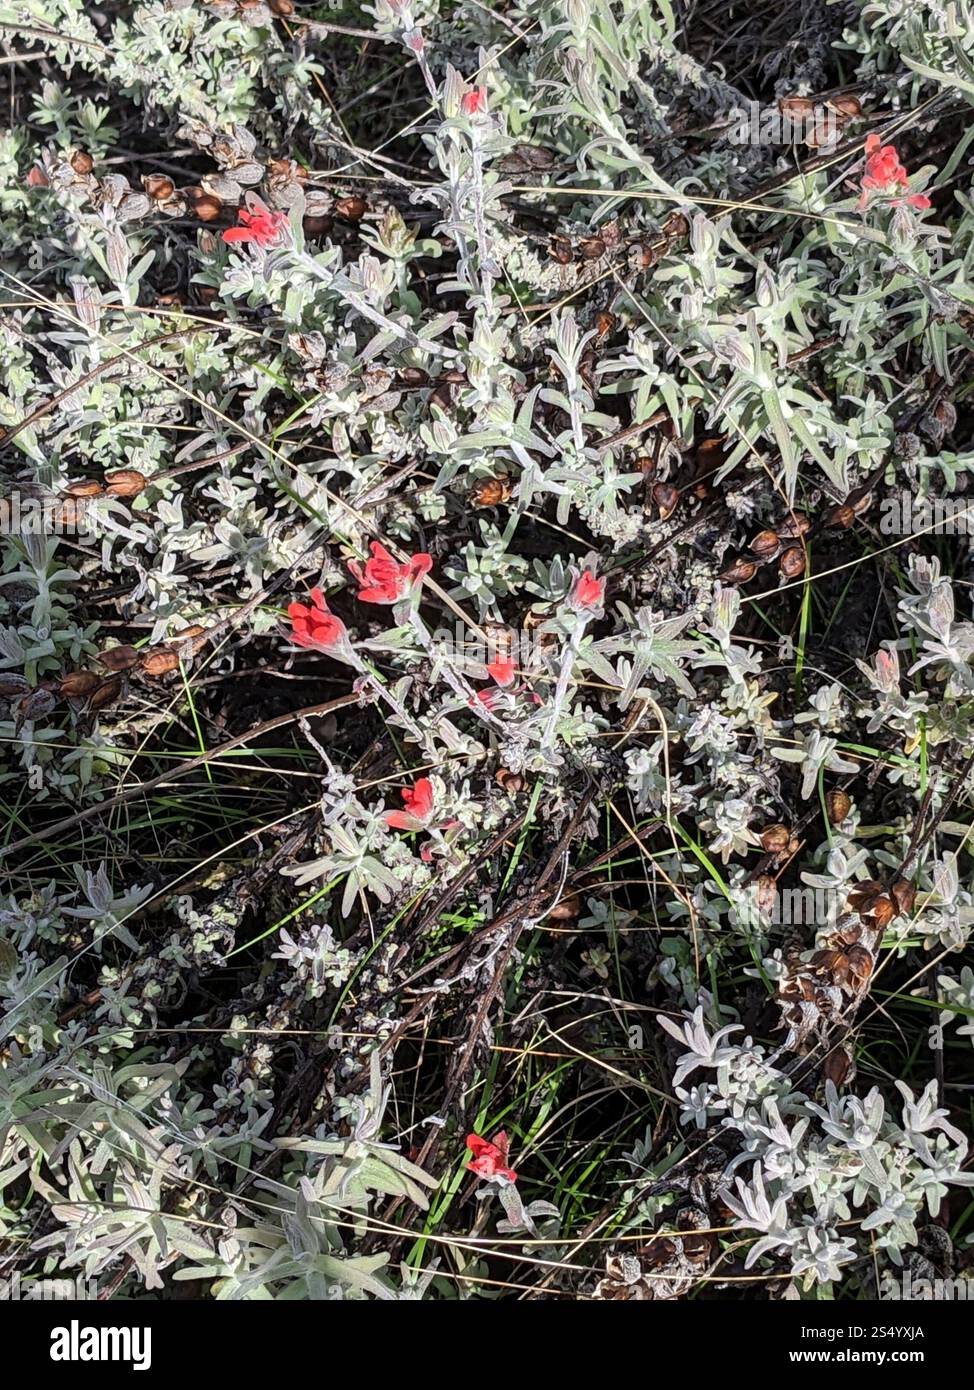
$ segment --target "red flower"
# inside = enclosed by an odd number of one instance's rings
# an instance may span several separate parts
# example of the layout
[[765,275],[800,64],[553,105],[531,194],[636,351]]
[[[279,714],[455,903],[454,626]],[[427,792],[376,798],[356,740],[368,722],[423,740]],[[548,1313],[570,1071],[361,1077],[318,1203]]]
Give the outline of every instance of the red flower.
[[515,664],[513,659],[509,657],[499,657],[487,665],[486,670],[496,684],[502,687],[508,687],[513,683],[515,676]]
[[226,243],[253,242],[264,248],[275,245],[281,240],[283,231],[289,221],[283,212],[273,212],[263,207],[258,207],[255,211],[239,210],[239,220],[243,225],[227,229],[223,234],[223,238]]
[[600,606],[604,595],[605,581],[596,578],[590,570],[586,570],[580,575],[573,588],[569,597],[569,601],[573,607],[588,610],[594,610]]
[[512,1183],[517,1181],[517,1173],[507,1165],[509,1146],[509,1138],[505,1131],[496,1133],[493,1142],[475,1134],[468,1135],[466,1139],[467,1147],[473,1155],[473,1160],[465,1165],[467,1169],[486,1179],[500,1177]]
[[378,604],[395,604],[408,595],[412,585],[422,578],[432,568],[432,557],[424,552],[417,553],[404,564],[399,564],[389,552],[378,542],[371,542],[372,557],[363,567],[356,561],[350,562],[349,569],[360,586],[358,597],[362,602]]
[[486,114],[488,106],[488,96],[486,87],[478,87],[466,93],[462,98],[461,105],[464,114],[470,117]]
[[[862,193],[859,202],[859,209],[866,208],[870,191],[889,193],[899,188],[908,188],[908,176],[894,145],[882,145],[879,135],[872,133],[865,140],[865,172],[861,182]],[[905,200],[908,205],[918,208],[928,208],[932,205],[929,198],[922,194],[911,194]]]
[[391,811],[386,814],[385,821],[390,828],[412,831],[423,829],[431,817],[433,808],[433,790],[431,782],[428,778],[420,778],[412,788],[405,788],[400,792],[406,808],[402,811]]
[[330,612],[323,594],[319,588],[314,588],[310,595],[312,602],[310,606],[295,602],[288,605],[288,614],[292,623],[292,637],[296,644],[306,647],[327,648],[339,644],[345,637],[345,629],[342,621]]

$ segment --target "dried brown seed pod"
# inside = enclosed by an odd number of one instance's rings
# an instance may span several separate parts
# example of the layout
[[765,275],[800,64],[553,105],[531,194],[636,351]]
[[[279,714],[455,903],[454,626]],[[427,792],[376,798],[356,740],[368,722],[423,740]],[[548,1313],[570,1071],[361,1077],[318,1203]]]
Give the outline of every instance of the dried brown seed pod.
[[49,685],[43,684],[25,694],[12,708],[16,710],[18,731],[23,721],[35,721],[49,714],[54,708],[57,702],[57,694]]
[[882,886],[871,879],[855,886],[848,894],[848,906],[862,918],[867,918],[871,912],[873,905],[882,894]]
[[409,386],[421,386],[428,385],[430,381],[429,373],[420,368],[411,366],[400,369],[398,373],[398,380],[401,384]]
[[294,8],[293,0],[267,0],[267,4],[272,14],[278,17],[287,18],[294,14]]
[[524,789],[526,783],[524,777],[520,774],[515,773],[502,766],[497,772],[494,779],[497,784],[511,796],[515,795]]
[[851,918],[846,921],[840,922],[830,934],[829,939],[830,943],[838,947],[846,948],[858,942],[862,933],[862,925],[856,918]]
[[788,850],[792,838],[790,829],[782,823],[773,823],[764,828],[760,833],[760,842],[766,853],[781,854]]
[[334,214],[347,221],[357,222],[362,219],[368,209],[368,202],[362,197],[355,194],[336,199],[334,206]]
[[782,578],[788,581],[798,579],[805,571],[806,564],[804,551],[799,546],[791,546],[784,550],[779,559],[779,572]]
[[187,189],[192,205],[193,211],[198,219],[204,222],[210,222],[219,218],[223,210],[223,201],[217,197],[198,188]]
[[317,236],[325,234],[331,231],[333,226],[333,217],[326,215],[319,216],[309,215],[303,218],[303,230],[309,236]]
[[945,398],[937,402],[933,409],[932,414],[945,435],[952,432],[956,426],[957,420],[957,410],[953,403]]
[[475,505],[484,507],[495,506],[507,502],[512,495],[513,487],[511,480],[507,475],[501,474],[495,477],[483,480],[474,490],[473,497]]
[[842,95],[831,98],[826,104],[841,116],[847,120],[858,118],[862,115],[862,106],[858,99],[851,95]]
[[799,538],[810,530],[811,522],[805,513],[796,510],[789,513],[784,518],[776,527],[777,534],[782,540]]
[[816,102],[814,98],[806,96],[789,96],[779,98],[777,104],[780,113],[791,119],[803,119],[813,115],[816,108]]
[[181,659],[188,663],[206,644],[209,639],[205,629],[195,628],[188,628],[178,634],[172,639],[171,646]]
[[128,670],[135,666],[140,659],[138,651],[130,645],[120,645],[105,650],[98,654],[98,660],[110,670],[116,672]]
[[901,878],[894,881],[890,890],[890,894],[900,914],[909,916],[914,908],[916,897],[916,887],[909,881]]
[[59,680],[59,691],[62,696],[69,699],[80,699],[87,698],[102,682],[103,678],[94,672],[81,670],[68,673]]
[[173,180],[166,175],[158,174],[149,174],[142,177],[143,188],[150,199],[157,202],[165,202],[172,198],[175,192],[175,186]]
[[662,1236],[654,1239],[640,1252],[640,1256],[650,1267],[660,1267],[666,1265],[673,1259],[677,1252],[676,1244],[671,1238]]
[[706,1233],[693,1233],[682,1236],[684,1258],[692,1265],[699,1267],[709,1265],[716,1248],[716,1237]]
[[273,181],[289,183],[293,182],[303,185],[307,182],[308,171],[305,167],[286,157],[269,159],[267,167],[269,177]]
[[27,694],[31,688],[29,682],[22,676],[16,673],[8,672],[0,672],[0,698],[7,698]]
[[180,660],[178,652],[168,647],[160,647],[148,652],[141,660],[141,669],[145,675],[155,678],[159,678],[170,673],[178,668]]
[[71,156],[69,161],[74,172],[82,176],[90,174],[94,166],[94,162],[90,154],[83,150],[76,150]]
[[182,308],[185,302],[181,294],[175,293],[170,293],[159,295],[156,300],[157,307],[172,308]]
[[857,944],[850,947],[847,954],[849,974],[859,987],[866,983],[873,972],[874,962],[871,954],[863,945]]
[[740,584],[749,582],[755,575],[758,567],[756,562],[738,558],[719,575],[720,581],[727,584]]
[[549,249],[549,256],[560,264],[565,265],[569,264],[573,258],[571,243],[567,238],[559,237],[554,239]]
[[864,901],[872,899],[883,891],[882,884],[875,880],[868,879],[857,882],[849,891],[848,895],[850,903],[857,911]]
[[892,899],[885,895],[881,895],[872,902],[867,914],[875,925],[883,930],[893,919],[898,914]]
[[656,460],[650,455],[644,455],[637,458],[633,461],[633,469],[641,472],[648,479],[652,477],[656,470],[657,466]]
[[547,914],[547,920],[573,920],[580,915],[582,905],[580,895],[576,893],[571,893],[559,901]]
[[646,242],[637,242],[630,247],[628,255],[630,264],[635,270],[647,269],[651,268],[658,263],[663,249],[665,249],[665,242],[658,247]]
[[114,471],[105,475],[106,487],[108,493],[114,496],[128,498],[137,496],[147,487],[147,480],[143,474],[137,470],[127,469]]
[[84,499],[103,495],[105,490],[102,484],[96,480],[82,480],[67,485],[62,491],[61,496],[76,499]]
[[617,316],[609,311],[600,311],[596,318],[596,327],[599,338],[601,339],[606,337],[613,333],[617,325]]
[[196,287],[196,292],[200,301],[204,305],[210,305],[216,300],[218,293],[217,289],[212,286],[204,286]]
[[86,499],[66,498],[58,502],[56,509],[56,516],[57,524],[66,529],[80,529],[85,526],[87,511]]
[[582,239],[579,244],[579,253],[583,260],[596,260],[605,255],[606,247],[604,240],[598,236],[593,236]]
[[89,698],[89,707],[93,710],[99,710],[114,702],[122,692],[123,686],[123,679],[121,675],[115,675],[102,682]]
[[802,981],[794,975],[785,975],[778,981],[778,992],[780,997],[787,1002],[798,1001],[803,996]]
[[845,952],[835,947],[817,950],[812,956],[809,963],[818,973],[836,977],[838,981],[845,975],[848,964],[848,958]]
[[749,544],[750,551],[760,559],[766,561],[775,557],[780,549],[780,540],[775,531],[766,529],[758,533]]
[[840,789],[833,789],[826,794],[826,805],[828,818],[831,825],[836,826],[841,825],[847,818],[851,810],[852,803],[850,798],[846,792]]
[[847,530],[853,523],[856,515],[852,507],[843,503],[831,509],[826,519],[826,525]]
[[666,521],[671,517],[679,504],[680,492],[673,484],[665,482],[658,482],[653,487],[652,492],[653,500],[659,510],[661,520]]
[[672,240],[688,236],[690,232],[690,224],[687,218],[681,212],[675,211],[669,214],[664,221],[661,228],[662,235]]

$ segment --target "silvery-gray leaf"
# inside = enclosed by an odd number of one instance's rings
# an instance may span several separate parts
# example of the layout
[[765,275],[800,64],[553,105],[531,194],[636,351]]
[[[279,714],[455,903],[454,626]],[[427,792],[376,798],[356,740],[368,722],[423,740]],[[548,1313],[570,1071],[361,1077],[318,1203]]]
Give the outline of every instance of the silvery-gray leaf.
[[233,138],[242,155],[248,156],[253,154],[257,143],[256,138],[247,127],[235,124],[232,131]]
[[207,192],[227,203],[236,205],[240,200],[242,192],[240,185],[234,177],[222,174],[212,174],[201,181],[201,187]]
[[264,166],[255,162],[244,162],[246,163],[235,164],[232,169],[232,176],[239,184],[247,186],[260,183],[265,174]]
[[116,224],[108,228],[106,236],[106,261],[111,275],[116,282],[123,282],[127,277],[129,261],[129,251],[125,237]]
[[116,207],[129,191],[130,187],[128,180],[123,175],[113,174],[105,174],[101,181],[102,192],[105,199]]
[[120,203],[116,214],[118,222],[123,223],[144,218],[151,210],[152,205],[149,198],[143,193],[132,192],[126,195]]

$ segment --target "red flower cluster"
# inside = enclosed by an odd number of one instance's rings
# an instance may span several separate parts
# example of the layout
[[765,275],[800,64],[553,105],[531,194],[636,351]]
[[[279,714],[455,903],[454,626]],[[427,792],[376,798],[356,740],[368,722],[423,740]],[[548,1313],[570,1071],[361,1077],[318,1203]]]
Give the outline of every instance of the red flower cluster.
[[[349,567],[360,586],[358,597],[361,601],[378,604],[394,604],[407,595],[412,585],[423,577],[432,568],[432,559],[427,553],[419,553],[400,565],[379,542],[372,542],[372,557],[363,567],[352,561]],[[332,646],[345,637],[346,630],[340,619],[330,613],[321,590],[311,590],[312,606],[294,602],[287,607],[293,629],[293,640],[300,645],[322,647]]]
[[[880,137],[872,132],[865,141],[866,158],[864,175],[861,182],[862,193],[859,202],[859,208],[864,209],[867,205],[870,191],[890,192],[900,188],[909,188],[908,176],[894,145],[882,145]],[[908,205],[922,209],[931,207],[931,201],[925,194],[911,194],[905,200]]]
[[501,690],[509,688],[514,684],[516,672],[515,661],[510,657],[498,656],[495,660],[486,664],[486,672],[496,684],[477,692],[475,698],[472,697],[469,703],[471,708],[475,708],[478,701],[488,710],[492,710]]
[[261,206],[252,212],[242,208],[239,213],[239,220],[243,225],[227,229],[223,234],[224,241],[230,244],[240,242],[254,242],[261,247],[266,248],[277,244],[281,239],[282,233],[288,222],[287,216],[282,212],[274,212]]
[[[413,787],[402,789],[401,794],[405,806],[405,810],[386,812],[385,822],[390,828],[411,832],[424,831],[450,831],[461,823],[455,819],[434,818],[434,792],[430,779],[424,777],[417,780]],[[434,851],[428,843],[420,851],[420,858],[427,863],[432,861]]]
[[413,556],[404,564],[399,564],[389,552],[378,542],[371,542],[372,557],[364,566],[354,561],[349,564],[349,569],[360,586],[358,597],[362,602],[386,605],[396,603],[407,596],[413,585],[432,569],[432,557],[423,551]]
[[500,1177],[512,1183],[516,1182],[517,1174],[507,1163],[509,1152],[509,1138],[505,1131],[496,1133],[493,1142],[475,1134],[468,1135],[466,1139],[467,1147],[473,1155],[473,1160],[465,1165],[468,1170],[485,1179]]
[[499,657],[487,665],[485,669],[498,686],[507,687],[513,683],[515,676],[515,664],[513,659],[509,657]]
[[340,619],[330,612],[321,589],[316,588],[311,591],[311,606],[293,602],[288,607],[288,614],[291,620],[293,641],[303,647],[327,648],[335,646],[345,638],[345,628]]
[[591,571],[586,570],[580,576],[576,582],[569,597],[569,602],[574,608],[592,611],[600,606],[604,598],[605,581],[598,579]]
[[413,788],[402,788],[401,795],[406,809],[402,811],[392,811],[387,813],[385,819],[390,828],[412,831],[424,829],[431,816],[433,808],[433,790],[431,781],[427,778],[419,778]]
[[463,97],[461,103],[463,113],[469,117],[474,117],[487,112],[488,106],[488,95],[486,87],[478,87],[466,93]]

